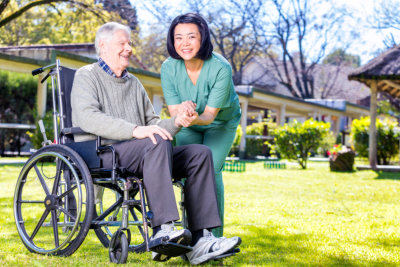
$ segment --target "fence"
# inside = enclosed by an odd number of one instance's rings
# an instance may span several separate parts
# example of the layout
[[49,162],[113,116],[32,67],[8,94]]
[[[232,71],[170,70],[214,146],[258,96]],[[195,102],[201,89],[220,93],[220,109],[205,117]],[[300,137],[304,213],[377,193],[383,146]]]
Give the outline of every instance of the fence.
[[245,172],[246,170],[246,163],[241,161],[225,161],[223,169],[223,171],[234,172]]

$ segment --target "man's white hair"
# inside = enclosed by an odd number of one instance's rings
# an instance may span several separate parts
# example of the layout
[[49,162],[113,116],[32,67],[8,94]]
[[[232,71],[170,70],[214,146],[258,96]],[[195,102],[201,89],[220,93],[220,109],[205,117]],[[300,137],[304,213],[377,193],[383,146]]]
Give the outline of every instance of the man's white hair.
[[97,31],[95,39],[95,46],[97,55],[100,56],[100,49],[99,44],[101,40],[111,40],[112,37],[115,32],[119,30],[123,30],[124,31],[130,36],[131,30],[129,27],[116,22],[108,22],[101,26]]

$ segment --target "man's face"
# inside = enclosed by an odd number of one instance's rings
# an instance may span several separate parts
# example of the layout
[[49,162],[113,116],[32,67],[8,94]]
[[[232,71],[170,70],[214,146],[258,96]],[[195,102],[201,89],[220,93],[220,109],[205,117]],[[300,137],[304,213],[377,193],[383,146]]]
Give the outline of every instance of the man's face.
[[131,56],[132,52],[131,44],[129,36],[126,32],[122,30],[118,30],[112,36],[111,40],[100,40],[100,52],[101,50],[100,56],[107,64],[115,74],[120,75],[120,73],[128,67],[129,63],[129,57]]

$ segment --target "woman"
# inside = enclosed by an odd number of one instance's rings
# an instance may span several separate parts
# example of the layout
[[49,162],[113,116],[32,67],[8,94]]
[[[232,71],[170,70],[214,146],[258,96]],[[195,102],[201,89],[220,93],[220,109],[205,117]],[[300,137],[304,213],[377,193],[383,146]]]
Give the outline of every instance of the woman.
[[[229,62],[220,55],[214,52],[207,23],[199,14],[189,13],[176,17],[172,22],[168,32],[167,47],[170,56],[161,66],[161,81],[165,99],[171,116],[175,116],[179,112],[186,112],[187,116],[196,116],[188,128],[183,128],[176,136],[177,145],[196,144],[205,144],[212,150],[215,171],[218,202],[221,220],[223,223],[224,205],[224,187],[222,177],[222,170],[225,159],[229,152],[235,137],[236,130],[241,118],[241,112],[238,97],[234,89],[232,77],[232,70]],[[213,234],[218,237],[222,236],[223,228],[221,227],[213,230]]]

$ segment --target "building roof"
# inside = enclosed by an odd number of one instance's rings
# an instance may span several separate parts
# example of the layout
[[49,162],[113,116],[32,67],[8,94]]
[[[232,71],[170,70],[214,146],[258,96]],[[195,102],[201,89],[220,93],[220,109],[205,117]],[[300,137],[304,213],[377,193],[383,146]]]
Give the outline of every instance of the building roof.
[[[37,44],[33,45],[13,46],[8,46],[0,47],[0,53],[16,56],[22,57],[33,58],[40,60],[47,61],[51,60],[52,50],[55,50],[65,52],[92,59],[97,61],[97,56],[95,47],[94,43],[73,43],[71,44]],[[132,67],[142,69],[146,71],[149,69],[132,53],[131,58]]]
[[373,81],[377,82],[377,90],[389,93],[392,96],[398,98],[400,97],[400,45],[389,49],[373,59],[363,66],[357,69],[348,75],[348,80],[356,80],[361,82],[370,87]]

